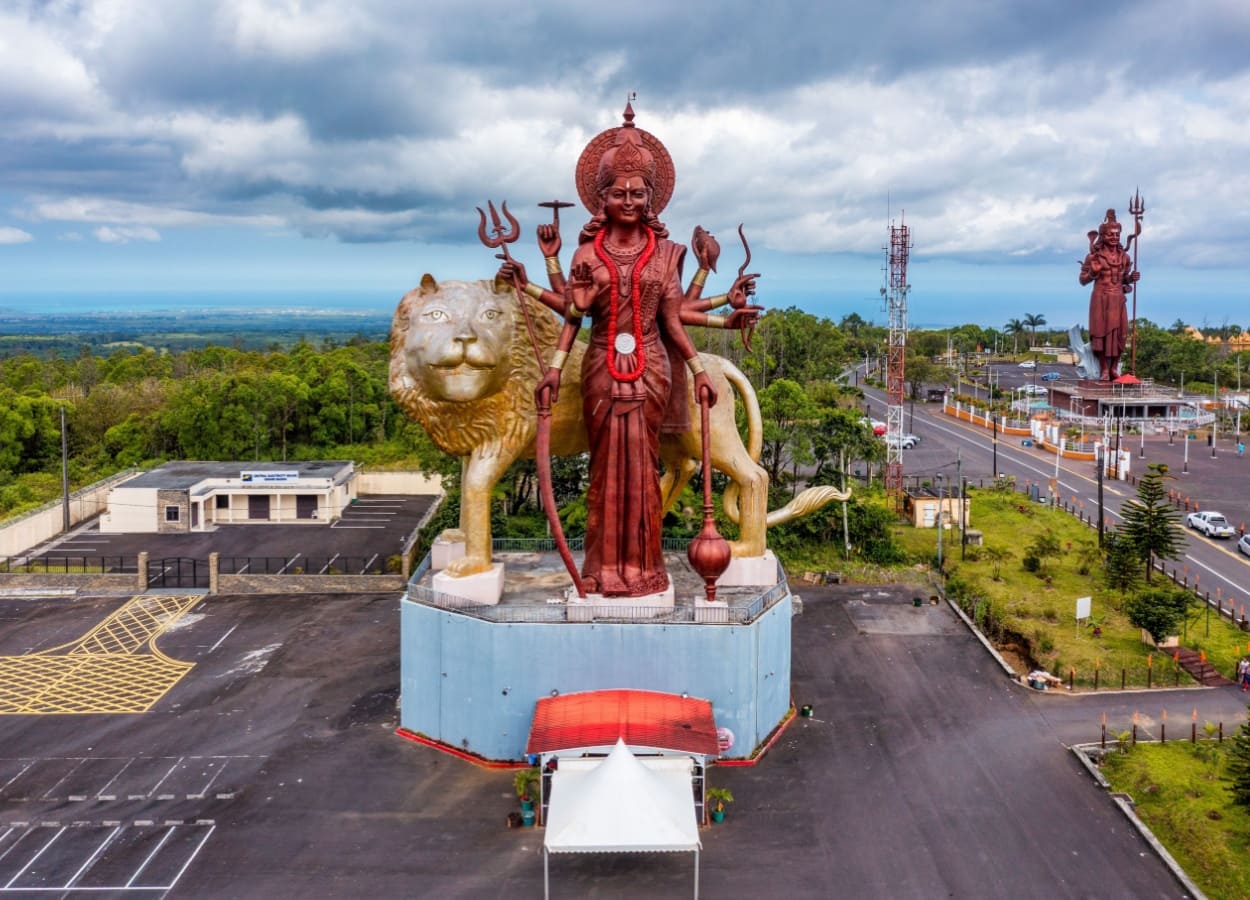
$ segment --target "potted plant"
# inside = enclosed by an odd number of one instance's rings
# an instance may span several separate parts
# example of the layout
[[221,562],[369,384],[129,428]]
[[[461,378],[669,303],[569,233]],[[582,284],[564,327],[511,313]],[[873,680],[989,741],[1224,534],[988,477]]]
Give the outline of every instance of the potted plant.
[[712,821],[718,823],[722,822],[725,816],[725,806],[733,802],[733,794],[726,788],[707,788],[706,793],[706,800],[710,813]]
[[532,824],[534,802],[539,793],[540,777],[537,767],[518,770],[514,776],[514,788],[520,802],[523,813],[529,813],[529,819]]

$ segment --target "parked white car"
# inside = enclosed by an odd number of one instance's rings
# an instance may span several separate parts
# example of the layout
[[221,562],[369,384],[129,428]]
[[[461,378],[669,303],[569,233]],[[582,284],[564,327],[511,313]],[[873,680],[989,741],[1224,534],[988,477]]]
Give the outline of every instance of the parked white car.
[[1047,388],[1040,385],[1031,384],[1023,386],[1022,390],[1026,394],[1032,396],[1045,396],[1048,392]]
[[1210,538],[1231,538],[1235,536],[1235,529],[1222,514],[1216,511],[1201,511],[1186,515],[1186,525]]
[[1250,557],[1250,533],[1241,536],[1238,541],[1237,548],[1240,552]]
[[904,434],[901,438],[901,440],[893,435],[885,434],[884,439],[888,445],[898,444],[905,450],[913,449],[920,439],[917,435],[911,434]]
[[1036,362],[1032,360],[1026,360],[1018,364],[1018,367],[1026,369],[1032,369],[1036,368]]

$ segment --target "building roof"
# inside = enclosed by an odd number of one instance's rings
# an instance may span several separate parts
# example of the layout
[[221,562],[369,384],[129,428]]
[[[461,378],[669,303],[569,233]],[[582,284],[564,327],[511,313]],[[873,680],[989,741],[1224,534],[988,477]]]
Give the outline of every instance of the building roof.
[[559,695],[537,701],[526,750],[528,755],[580,748],[612,746],[619,740],[632,747],[644,747],[693,753],[713,757],[719,754],[716,729],[710,700],[652,691],[615,689]]
[[248,462],[232,461],[177,461],[164,464],[125,482],[121,487],[128,488],[152,488],[170,490],[185,490],[209,479],[238,479],[244,471],[254,472],[297,471],[301,479],[336,479],[352,469],[353,463],[349,461]]

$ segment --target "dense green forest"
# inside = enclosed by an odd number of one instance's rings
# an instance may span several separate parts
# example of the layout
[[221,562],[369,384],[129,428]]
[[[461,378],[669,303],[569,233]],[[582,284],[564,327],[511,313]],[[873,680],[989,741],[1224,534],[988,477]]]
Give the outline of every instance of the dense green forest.
[[[84,344],[75,352],[15,352],[0,345],[0,516],[12,515],[56,498],[60,489],[60,409],[66,412],[71,483],[77,487],[127,468],[176,459],[273,460],[342,458],[373,466],[415,467],[444,474],[453,492],[459,465],[435,450],[421,428],[401,414],[387,392],[388,345],[359,336],[341,344],[332,339],[259,349],[242,346],[150,346],[129,342],[107,349]],[[695,329],[700,348],[729,357],[749,375],[757,388],[764,425],[763,465],[769,472],[775,501],[782,504],[803,482],[839,484],[855,462],[880,462],[885,449],[861,425],[861,395],[848,371],[865,360],[879,372],[887,331],[853,314],[836,323],[792,308],[769,311],[758,324],[748,352],[737,333]],[[940,362],[998,348],[1004,357],[1047,342],[1065,346],[1066,333],[1046,330],[1044,316],[1033,314],[997,329],[974,325],[910,333],[906,366],[910,388],[917,394],[925,383],[954,383],[954,373]],[[1230,354],[1223,346],[1194,339],[1180,322],[1167,329],[1139,321],[1138,373],[1174,384],[1184,374],[1187,389],[1236,385],[1250,353]],[[534,464],[522,462],[500,483],[499,514],[511,532],[544,528],[534,501]],[[584,461],[566,460],[557,465],[558,494],[574,529],[585,476]],[[816,519],[801,528],[823,527]]]

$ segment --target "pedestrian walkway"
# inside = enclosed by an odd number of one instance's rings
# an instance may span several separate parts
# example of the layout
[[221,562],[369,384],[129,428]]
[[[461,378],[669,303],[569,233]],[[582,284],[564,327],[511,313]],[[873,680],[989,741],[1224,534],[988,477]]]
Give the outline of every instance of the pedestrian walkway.
[[1197,651],[1182,647],[1176,647],[1174,651],[1174,657],[1179,665],[1201,685],[1211,687],[1232,685],[1237,683],[1223,675]]

